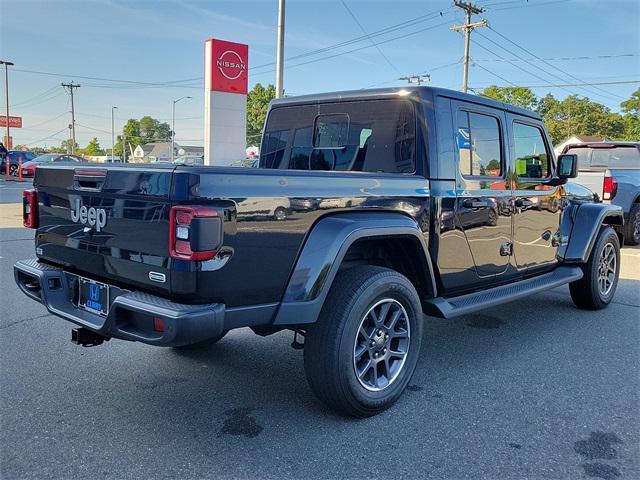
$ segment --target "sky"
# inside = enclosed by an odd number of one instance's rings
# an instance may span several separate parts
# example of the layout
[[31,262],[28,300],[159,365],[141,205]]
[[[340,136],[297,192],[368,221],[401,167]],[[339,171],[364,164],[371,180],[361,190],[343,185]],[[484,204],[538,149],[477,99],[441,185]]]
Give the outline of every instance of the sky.
[[[69,134],[70,112],[69,97],[59,84],[74,81],[82,86],[75,91],[77,141],[83,148],[94,135],[103,147],[111,146],[111,107],[115,105],[115,129],[118,133],[127,119],[148,115],[170,123],[172,99],[191,96],[176,105],[176,143],[202,146],[204,98],[204,41],[209,37],[249,44],[249,85],[275,83],[277,0],[242,1],[114,0],[0,0],[0,59],[16,63],[9,71],[10,114],[23,117],[23,129],[12,129],[15,144],[58,146]],[[399,0],[286,0],[284,89],[287,95],[404,85],[403,76],[430,73],[430,85],[460,90],[462,74],[463,36],[448,27],[464,23],[463,13],[448,0],[403,1]],[[640,83],[553,87],[542,86],[640,81],[640,0],[480,0],[475,3],[487,10],[474,20],[487,19],[490,26],[472,33],[469,85],[476,90],[491,84],[535,86],[534,92],[541,96],[549,92],[560,98],[573,94],[589,97],[619,112],[619,103],[630,96]],[[5,106],[2,86],[2,114]]]

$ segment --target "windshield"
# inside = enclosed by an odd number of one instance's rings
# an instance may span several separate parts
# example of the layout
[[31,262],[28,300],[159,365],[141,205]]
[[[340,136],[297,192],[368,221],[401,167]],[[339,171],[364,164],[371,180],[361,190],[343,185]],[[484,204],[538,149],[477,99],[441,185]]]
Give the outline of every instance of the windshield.
[[43,154],[33,159],[34,162],[42,163],[46,163],[54,161],[59,155],[57,154]]

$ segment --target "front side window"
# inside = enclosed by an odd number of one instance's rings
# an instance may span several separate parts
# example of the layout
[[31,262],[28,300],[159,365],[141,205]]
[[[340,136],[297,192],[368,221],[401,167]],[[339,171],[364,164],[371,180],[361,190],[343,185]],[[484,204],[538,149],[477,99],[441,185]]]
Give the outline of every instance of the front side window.
[[500,126],[497,118],[487,115],[472,112],[460,111],[458,115],[457,142],[459,154],[459,164],[462,175],[468,177],[501,177],[503,173],[502,150],[501,145]]
[[305,106],[277,107],[270,112],[263,140],[260,163],[261,168],[374,172],[393,173],[413,173],[415,169],[415,119],[413,103],[405,99],[389,99],[320,104]]
[[543,179],[548,177],[550,173],[550,157],[547,151],[541,128],[516,122],[513,123],[513,137],[515,156],[515,167],[516,175],[521,178],[538,179]]

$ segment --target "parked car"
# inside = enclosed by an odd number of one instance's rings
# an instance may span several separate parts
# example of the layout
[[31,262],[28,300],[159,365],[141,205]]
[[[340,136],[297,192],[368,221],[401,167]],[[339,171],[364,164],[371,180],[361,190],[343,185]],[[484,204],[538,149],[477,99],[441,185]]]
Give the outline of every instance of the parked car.
[[[81,169],[51,164],[39,168],[32,190],[24,192],[24,225],[35,230],[35,257],[14,264],[15,280],[24,295],[45,305],[51,313],[76,325],[71,339],[79,345],[94,346],[114,338],[179,349],[209,347],[222,339],[229,330],[248,326],[260,336],[287,330],[293,331],[293,347],[304,349],[304,369],[312,391],[331,408],[360,418],[374,415],[393,405],[411,381],[425,339],[423,314],[449,319],[484,310],[566,284],[577,308],[602,310],[614,299],[620,268],[620,240],[624,236],[622,207],[590,201],[583,188],[566,189],[567,180],[576,176],[576,155],[554,156],[551,141],[538,114],[483,97],[437,88],[416,86],[274,99],[267,113],[259,169],[165,165],[94,166]],[[290,207],[290,199],[326,200],[329,207],[298,211],[290,222],[275,215],[276,205]],[[540,314],[547,317],[554,304],[541,305]],[[511,309],[517,316],[518,302]]]
[[86,161],[81,157],[68,154],[61,154],[52,153],[48,154],[43,154],[36,157],[22,165],[22,175],[28,177],[33,177],[37,166],[52,163],[60,164],[71,163],[73,164]]
[[200,155],[182,155],[175,158],[174,162],[175,164],[192,165],[204,165],[204,157]]
[[29,151],[13,150],[9,150],[6,155],[6,158],[2,160],[0,168],[0,174],[6,174],[5,170],[6,168],[7,158],[9,162],[9,171],[10,175],[14,176],[18,176],[18,171],[20,164],[24,165],[36,157],[36,153]]
[[625,242],[630,245],[636,245],[640,243],[640,142],[621,142],[601,141],[603,142],[581,143],[567,145],[561,152],[578,155],[578,175],[574,181],[591,189],[603,202],[621,206],[624,213],[626,229],[625,236]]

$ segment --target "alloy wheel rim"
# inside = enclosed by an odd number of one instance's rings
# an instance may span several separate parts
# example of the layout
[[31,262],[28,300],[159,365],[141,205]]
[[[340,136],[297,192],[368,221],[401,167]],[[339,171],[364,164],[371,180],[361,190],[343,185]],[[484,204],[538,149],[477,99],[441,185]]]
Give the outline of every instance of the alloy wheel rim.
[[640,212],[635,215],[635,217],[633,225],[634,229],[633,230],[633,235],[634,239],[636,242],[640,242]]
[[410,345],[410,329],[409,318],[405,308],[399,301],[391,298],[385,298],[374,304],[366,313],[360,322],[354,343],[353,354],[353,365],[356,376],[360,384],[369,391],[380,391],[386,389],[397,379],[405,364]]
[[599,293],[603,296],[607,296],[611,291],[615,282],[617,261],[615,248],[612,243],[606,243],[603,247],[600,254],[598,262],[598,285]]

